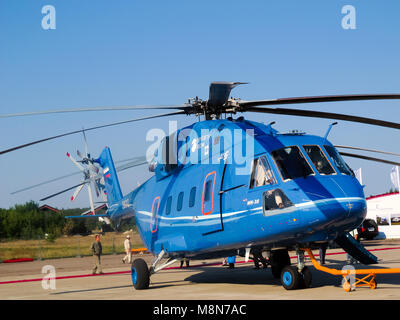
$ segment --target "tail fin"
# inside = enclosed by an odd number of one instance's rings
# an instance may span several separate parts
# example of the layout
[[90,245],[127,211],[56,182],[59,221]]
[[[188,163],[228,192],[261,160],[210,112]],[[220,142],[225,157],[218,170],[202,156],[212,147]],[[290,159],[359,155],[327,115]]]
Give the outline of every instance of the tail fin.
[[111,204],[121,200],[123,197],[120,186],[116,171],[109,147],[105,147],[100,155],[98,159],[94,160],[103,168],[104,185],[105,191],[107,198],[107,203]]

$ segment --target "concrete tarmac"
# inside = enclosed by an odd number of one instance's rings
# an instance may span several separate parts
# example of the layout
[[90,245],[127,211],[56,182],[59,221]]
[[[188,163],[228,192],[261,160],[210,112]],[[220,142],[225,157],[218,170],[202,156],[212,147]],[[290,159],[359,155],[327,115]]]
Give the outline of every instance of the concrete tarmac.
[[[400,274],[387,274],[377,275],[378,289],[372,290],[368,287],[361,287],[347,294],[341,286],[342,278],[324,273],[315,269],[308,258],[306,263],[312,271],[312,288],[289,291],[285,290],[278,279],[274,279],[269,268],[256,270],[252,262],[245,263],[243,258],[238,257],[236,267],[232,269],[221,266],[221,260],[191,261],[191,266],[180,269],[178,263],[173,264],[171,269],[160,271],[152,276],[150,288],[146,290],[135,290],[132,285],[129,265],[121,263],[122,255],[102,256],[103,275],[90,275],[93,262],[93,257],[59,259],[9,264],[0,263],[0,300],[47,300],[51,299],[60,300],[212,300],[336,300],[360,299],[387,300],[400,299]],[[380,259],[380,263],[372,268],[400,268],[400,240],[382,240],[364,242],[367,248]],[[346,264],[346,256],[341,249],[328,249],[326,259],[327,267],[342,269]],[[51,281],[41,281],[47,274],[42,268],[50,265],[56,273],[55,287],[51,287]],[[149,265],[154,257],[147,254],[133,256],[144,258]],[[356,264],[355,268],[369,268],[367,266]],[[8,283],[22,279],[26,282]],[[297,259],[292,257],[292,263],[296,263]],[[214,262],[218,265],[207,265]],[[294,257],[294,252],[289,253]]]

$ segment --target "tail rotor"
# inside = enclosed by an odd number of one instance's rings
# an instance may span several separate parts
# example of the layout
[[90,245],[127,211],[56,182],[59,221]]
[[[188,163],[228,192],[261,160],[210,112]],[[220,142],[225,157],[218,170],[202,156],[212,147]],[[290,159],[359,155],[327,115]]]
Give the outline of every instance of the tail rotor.
[[100,180],[102,179],[102,174],[99,174],[100,169],[96,164],[95,159],[91,158],[88,147],[86,136],[84,130],[83,132],[85,144],[85,154],[83,154],[77,149],[77,155],[82,160],[76,160],[71,154],[67,152],[68,157],[74,164],[84,175],[84,179],[81,184],[76,188],[74,193],[71,198],[71,202],[75,200],[85,185],[87,185],[89,199],[91,211],[91,214],[95,215],[95,209],[93,197],[92,184],[93,184],[95,192],[98,198],[102,192]]

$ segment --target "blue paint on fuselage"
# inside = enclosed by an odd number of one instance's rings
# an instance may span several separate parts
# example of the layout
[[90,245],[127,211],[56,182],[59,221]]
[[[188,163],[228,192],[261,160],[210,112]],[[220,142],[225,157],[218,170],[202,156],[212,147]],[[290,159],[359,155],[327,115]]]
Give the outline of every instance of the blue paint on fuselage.
[[[134,213],[139,232],[146,247],[157,255],[163,249],[171,255],[182,255],[191,256],[246,247],[254,245],[277,246],[281,245],[289,246],[310,242],[332,240],[339,234],[353,229],[361,223],[366,213],[366,202],[362,187],[354,176],[342,174],[331,160],[335,173],[330,175],[320,175],[303,149],[303,145],[332,146],[330,142],[318,136],[298,134],[279,134],[269,126],[249,121],[212,120],[196,123],[190,127],[200,136],[201,130],[207,128],[210,132],[206,140],[210,141],[207,154],[200,153],[208,148],[201,145],[199,159],[207,156],[211,164],[190,163],[180,166],[158,182],[154,176],[120,201],[111,205],[108,211],[112,219],[117,219]],[[225,166],[221,152],[212,153],[211,149],[222,129],[226,132],[253,130],[254,144],[254,154],[247,155],[246,160],[252,162],[254,158],[264,155],[268,161],[276,179],[276,184],[249,189],[250,171],[245,174],[237,175],[236,170],[244,167],[231,162]],[[287,146],[298,146],[314,172],[312,175],[284,181],[270,152]],[[280,188],[294,205],[287,208],[263,211],[263,192]],[[215,171],[213,192],[205,210],[204,192],[205,178]],[[189,206],[190,190],[196,187],[193,207]],[[171,206],[167,211],[169,196]],[[182,204],[178,203],[178,198],[182,198]],[[178,195],[183,192],[183,198]],[[208,212],[211,206],[213,212]],[[244,147],[239,150],[244,152]]]

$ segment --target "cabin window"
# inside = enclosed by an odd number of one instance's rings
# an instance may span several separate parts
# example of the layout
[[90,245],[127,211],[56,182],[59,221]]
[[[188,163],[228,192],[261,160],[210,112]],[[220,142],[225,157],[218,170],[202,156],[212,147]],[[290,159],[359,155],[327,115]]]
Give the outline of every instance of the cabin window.
[[354,173],[351,168],[347,165],[338,152],[334,147],[326,145],[323,146],[333,161],[335,165],[341,173],[354,176]]
[[171,213],[172,197],[173,196],[169,196],[167,199],[166,205],[165,214],[168,215]]
[[208,180],[206,183],[204,193],[204,202],[206,202],[210,200],[211,199],[211,195],[213,180]]
[[207,174],[204,180],[202,194],[202,213],[203,215],[207,215],[213,212],[213,207],[214,203],[213,198],[215,185],[216,177],[216,172],[214,171]]
[[181,211],[183,206],[183,202],[184,192],[180,192],[178,196],[177,207],[177,211]]
[[157,232],[158,224],[158,213],[160,202],[160,198],[159,196],[153,199],[152,208],[150,222],[150,229],[152,233],[153,233]]
[[303,147],[309,157],[314,165],[314,166],[320,174],[325,175],[330,175],[335,173],[335,171],[323,152],[319,146],[313,145],[305,145]]
[[189,200],[189,207],[193,207],[195,203],[196,193],[196,187],[192,187],[190,191]]
[[292,147],[287,147],[276,150],[271,153],[276,164],[282,176],[283,180],[291,179],[295,179],[301,177],[305,177],[314,173],[311,167],[306,160],[304,156],[300,150],[297,146],[290,146]]
[[269,190],[263,193],[263,207],[264,215],[268,215],[270,210],[278,210],[286,208],[293,206],[293,204],[281,189],[272,189],[274,190]]
[[253,163],[253,167],[250,184],[250,189],[266,185],[274,184],[277,182],[276,181],[270,166],[265,156],[262,156],[261,158],[255,159]]

